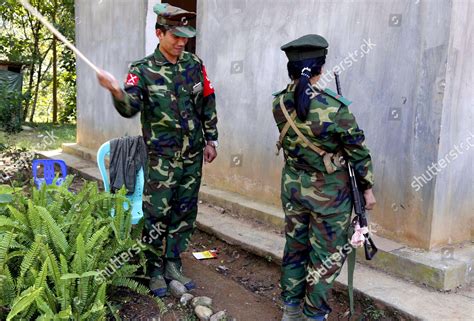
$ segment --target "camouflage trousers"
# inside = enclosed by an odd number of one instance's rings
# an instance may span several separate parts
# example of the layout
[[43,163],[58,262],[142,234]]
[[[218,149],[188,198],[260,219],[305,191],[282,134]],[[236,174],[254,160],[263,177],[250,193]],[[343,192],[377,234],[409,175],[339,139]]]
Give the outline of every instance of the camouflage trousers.
[[322,317],[332,312],[328,300],[328,295],[333,285],[333,282],[340,272],[348,253],[352,248],[348,242],[348,230],[350,223],[351,213],[347,211],[332,213],[319,214],[315,203],[308,202],[308,195],[323,200],[323,193],[315,187],[312,191],[304,184],[304,174],[289,171],[284,169],[282,179],[282,191],[281,195],[283,207],[285,214],[285,233],[286,241],[282,265],[281,285],[283,301],[290,304],[299,303],[304,299],[304,314],[310,317]]
[[151,266],[162,266],[162,258],[171,259],[178,259],[181,253],[186,250],[195,227],[197,212],[198,195],[201,181],[203,157],[202,153],[190,159],[167,159],[149,152],[144,195],[144,212],[145,222],[144,235],[148,236],[149,241],[155,249],[154,253],[146,252],[147,260]]

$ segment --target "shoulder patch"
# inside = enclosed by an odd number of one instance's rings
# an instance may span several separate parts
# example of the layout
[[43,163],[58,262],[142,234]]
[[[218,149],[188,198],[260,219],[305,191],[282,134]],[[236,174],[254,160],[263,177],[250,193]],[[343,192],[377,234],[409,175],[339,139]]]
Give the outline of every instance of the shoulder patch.
[[287,88],[284,89],[279,91],[278,91],[272,94],[273,96],[277,96],[281,94],[286,92],[287,90]]
[[349,106],[352,102],[347,99],[341,95],[338,94],[331,90],[332,89],[325,88],[324,90],[324,94],[325,93],[343,104],[347,106]]

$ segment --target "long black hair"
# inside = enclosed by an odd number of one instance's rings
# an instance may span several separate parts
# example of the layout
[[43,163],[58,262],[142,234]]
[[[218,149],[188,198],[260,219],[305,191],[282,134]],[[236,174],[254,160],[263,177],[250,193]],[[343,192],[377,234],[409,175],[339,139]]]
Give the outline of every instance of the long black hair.
[[290,79],[298,81],[295,91],[294,97],[297,115],[301,121],[305,121],[309,112],[310,100],[310,96],[307,89],[310,82],[311,77],[321,74],[322,67],[325,63],[325,56],[313,58],[298,61],[289,61],[287,65],[288,72]]

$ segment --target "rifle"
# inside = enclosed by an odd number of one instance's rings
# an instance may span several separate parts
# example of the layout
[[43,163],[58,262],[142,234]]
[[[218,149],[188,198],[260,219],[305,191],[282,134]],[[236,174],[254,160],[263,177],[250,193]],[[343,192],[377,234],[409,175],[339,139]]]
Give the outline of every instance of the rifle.
[[[366,212],[365,207],[365,201],[362,193],[359,189],[357,179],[352,164],[346,160],[346,164],[347,166],[350,179],[351,191],[352,196],[353,200],[354,211],[357,217],[360,227],[368,227]],[[368,233],[364,234],[365,239],[364,244],[365,256],[366,260],[370,260],[374,257],[377,252],[377,247]],[[334,72],[336,82],[336,86],[338,95],[342,95],[339,81],[339,77],[338,73]]]

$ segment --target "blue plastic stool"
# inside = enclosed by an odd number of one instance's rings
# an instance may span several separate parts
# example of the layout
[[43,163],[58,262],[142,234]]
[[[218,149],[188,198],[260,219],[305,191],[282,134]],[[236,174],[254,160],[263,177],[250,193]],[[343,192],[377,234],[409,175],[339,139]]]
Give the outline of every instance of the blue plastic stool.
[[[38,189],[40,189],[42,184],[51,185],[56,175],[55,170],[55,164],[59,164],[61,171],[61,175],[56,181],[56,185],[61,185],[66,178],[67,174],[67,168],[66,164],[63,160],[49,159],[37,159],[32,161],[32,168],[34,181]],[[38,166],[43,165],[43,178],[37,177]]]
[[[143,202],[142,198],[144,186],[144,171],[142,167],[137,174],[135,185],[135,189],[132,195],[127,195],[127,197],[130,201],[132,208],[132,224],[137,224],[143,216],[143,211],[142,206]],[[110,155],[110,140],[102,145],[99,149],[97,153],[97,161],[99,169],[104,185],[104,189],[106,192],[110,192],[110,183],[109,179],[105,165],[105,157]],[[125,210],[128,210],[128,203],[124,202],[123,206]],[[114,216],[114,210],[112,209],[111,215]]]

